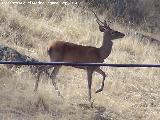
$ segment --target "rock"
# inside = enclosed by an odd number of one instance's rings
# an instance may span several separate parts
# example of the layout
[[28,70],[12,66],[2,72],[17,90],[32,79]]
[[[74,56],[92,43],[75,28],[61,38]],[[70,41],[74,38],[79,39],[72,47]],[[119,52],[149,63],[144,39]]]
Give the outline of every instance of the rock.
[[[17,51],[9,47],[4,45],[0,45],[0,61],[16,61],[27,62],[25,61],[34,62],[39,62],[39,61],[35,59],[25,55],[23,55]],[[43,73],[47,74],[48,76],[49,74],[48,70],[45,70],[44,68],[47,66],[43,65],[38,65],[36,66],[32,65],[27,66],[30,68],[32,74],[33,73],[35,75],[38,73],[42,72],[43,69],[43,71]],[[8,65],[7,65],[7,67],[11,68],[12,67],[16,65]],[[21,67],[21,65],[17,65],[15,66],[17,67]]]
[[136,31],[135,35],[138,39],[139,40],[143,43],[146,44],[150,43],[156,45],[160,46],[160,40],[154,38],[150,36],[144,35],[140,33],[137,33]]
[[28,61],[37,62],[39,61],[28,56],[20,54],[19,52],[11,48],[4,45],[0,45],[0,61],[24,61],[22,62]]

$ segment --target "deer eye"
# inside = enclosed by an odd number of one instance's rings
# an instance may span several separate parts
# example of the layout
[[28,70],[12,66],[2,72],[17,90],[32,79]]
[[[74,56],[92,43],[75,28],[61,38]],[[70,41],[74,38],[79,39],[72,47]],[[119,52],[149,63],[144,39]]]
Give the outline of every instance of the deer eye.
[[115,32],[111,32],[112,36],[114,33]]

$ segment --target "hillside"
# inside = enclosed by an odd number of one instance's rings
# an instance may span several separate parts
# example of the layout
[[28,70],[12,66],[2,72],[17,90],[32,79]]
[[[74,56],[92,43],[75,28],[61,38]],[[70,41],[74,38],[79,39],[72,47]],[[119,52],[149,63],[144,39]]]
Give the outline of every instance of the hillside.
[[[111,28],[122,32],[126,34],[125,38],[113,41],[113,49],[111,54],[105,61],[105,63],[127,63],[160,64],[160,58],[159,35],[160,31],[159,20],[159,0],[153,0],[152,5],[149,0],[144,1],[142,0],[133,0],[131,3],[130,0],[119,0],[119,4],[125,3],[125,8],[121,6],[123,10],[119,13],[115,9],[113,9],[116,4],[111,2],[111,0],[102,0],[101,2],[98,0],[85,0],[78,4],[74,4],[66,5],[62,4],[56,5],[52,5],[45,1],[44,4],[38,4],[32,5],[28,3],[23,5],[9,3],[0,5],[0,45],[4,45],[16,50],[21,54],[29,56],[40,61],[49,61],[47,53],[47,47],[52,41],[61,40],[71,42],[82,45],[87,45],[98,47],[102,44],[102,34],[99,30],[93,13],[87,8],[89,7],[95,11],[102,20],[106,19],[110,24]],[[143,120],[149,119],[152,120],[156,120],[160,119],[159,110],[160,112],[160,80],[159,82],[160,72],[159,68],[121,68],[101,67],[106,72],[107,76],[104,91],[96,95],[95,92],[101,82],[102,78],[99,74],[95,73],[93,79],[93,86],[92,90],[94,102],[94,108],[89,107],[86,77],[86,71],[70,67],[62,67],[57,78],[57,86],[63,97],[64,98],[59,97],[51,83],[51,80],[44,74],[42,75],[40,84],[37,92],[33,92],[34,88],[35,78],[33,74],[27,66],[9,68],[3,64],[0,68],[0,119],[5,120],[15,120],[19,119],[30,120],[75,120]],[[136,11],[132,13],[128,8],[142,12],[139,15]],[[136,9],[135,4],[140,7]],[[149,4],[153,7],[148,7]],[[136,17],[143,16],[140,18]],[[144,22],[140,21],[147,20]],[[29,0],[25,2],[30,2]],[[142,3],[144,3],[142,8]]]

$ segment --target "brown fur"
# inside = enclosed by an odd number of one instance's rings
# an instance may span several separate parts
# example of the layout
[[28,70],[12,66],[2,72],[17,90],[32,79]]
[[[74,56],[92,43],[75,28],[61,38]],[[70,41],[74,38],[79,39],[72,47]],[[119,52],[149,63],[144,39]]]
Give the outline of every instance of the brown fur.
[[57,41],[52,44],[51,45],[48,49],[48,54],[50,57],[51,61],[66,62],[74,62],[78,63],[93,62],[101,62],[100,55],[98,49],[99,48],[89,46],[85,46],[79,45],[72,43],[61,41]]

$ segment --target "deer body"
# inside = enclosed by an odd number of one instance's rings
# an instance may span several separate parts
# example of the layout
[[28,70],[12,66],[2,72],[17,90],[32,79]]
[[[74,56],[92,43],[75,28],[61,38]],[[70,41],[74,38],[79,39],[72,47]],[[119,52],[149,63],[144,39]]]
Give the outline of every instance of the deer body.
[[53,43],[49,46],[47,51],[51,61],[71,62],[80,63],[87,62],[89,63],[104,62],[104,58],[105,59],[110,55],[112,48],[113,42],[111,40],[113,39],[110,36],[110,34],[106,32],[107,33],[104,33],[102,46],[99,48],[94,47],[90,46],[85,46],[79,45],[72,43],[61,41],[57,41]]
[[[50,56],[50,60],[53,61],[70,62],[80,63],[91,62],[103,62],[104,60],[104,56],[102,56],[102,55],[105,50],[102,50],[102,48],[98,48],[89,46],[84,46],[71,43],[67,42],[59,41],[57,41],[51,45],[48,49],[48,55]],[[108,50],[106,52],[106,56],[109,56],[111,50]],[[109,48],[111,49],[111,47]]]

